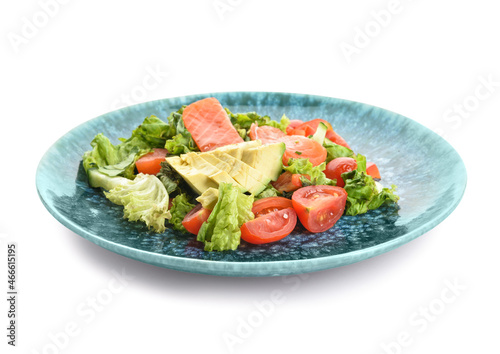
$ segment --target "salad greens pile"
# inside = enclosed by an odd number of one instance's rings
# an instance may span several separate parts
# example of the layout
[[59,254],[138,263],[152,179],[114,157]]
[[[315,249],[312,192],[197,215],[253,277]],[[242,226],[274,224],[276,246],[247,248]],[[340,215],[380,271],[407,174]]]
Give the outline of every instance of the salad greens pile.
[[[293,174],[301,174],[300,178],[303,186],[318,185],[336,185],[335,180],[332,180],[326,177],[325,173],[323,172],[326,168],[326,164],[325,162],[317,166],[313,166],[313,164],[307,159],[302,158],[296,159],[291,158],[288,163],[288,166],[283,169]],[[304,178],[304,175],[309,176]]]
[[369,210],[373,210],[378,208],[384,204],[394,203],[398,201],[399,197],[395,194],[396,186],[391,184],[391,188],[384,188],[369,175],[366,174],[366,158],[359,153],[355,158],[358,164],[358,169],[342,174],[342,178],[345,182],[344,188],[348,194],[346,203],[345,214],[352,216],[365,213]]
[[[84,153],[82,164],[88,176],[90,187],[104,188],[104,194],[111,202],[124,207],[124,217],[130,221],[141,221],[157,233],[165,232],[167,221],[174,230],[186,232],[182,222],[187,214],[196,206],[195,195],[186,182],[168,162],[162,162],[160,173],[153,175],[137,174],[135,163],[140,158],[158,148],[166,148],[171,156],[200,151],[193,138],[185,126],[182,117],[184,106],[180,110],[170,113],[166,122],[153,115],[146,117],[127,139],[121,139],[115,146],[104,134],[97,134],[90,144],[92,149]],[[316,167],[306,158],[290,159],[288,166],[284,166],[281,173],[300,174],[301,186],[320,185],[336,185],[336,180],[327,178],[324,172],[328,162],[339,157],[348,157],[356,159],[358,166],[356,170],[342,174],[348,196],[345,208],[345,215],[358,215],[377,208],[384,204],[395,203],[399,198],[395,193],[395,185],[385,189],[366,172],[366,158],[346,147],[336,144],[325,137],[326,125],[325,130],[318,133],[312,138],[319,142],[327,151],[326,161]],[[244,194],[230,183],[221,182],[219,186],[218,199],[207,221],[203,223],[197,237],[198,241],[204,242],[206,251],[236,250],[240,242],[240,227],[246,222],[253,219],[252,207],[254,200],[268,197],[279,196],[290,198],[292,193],[280,192],[271,184],[256,196]],[[246,141],[250,140],[249,133],[252,125],[276,127],[285,133],[290,121],[284,114],[279,122],[253,112],[243,113],[233,113],[226,109],[231,121],[241,137]]]

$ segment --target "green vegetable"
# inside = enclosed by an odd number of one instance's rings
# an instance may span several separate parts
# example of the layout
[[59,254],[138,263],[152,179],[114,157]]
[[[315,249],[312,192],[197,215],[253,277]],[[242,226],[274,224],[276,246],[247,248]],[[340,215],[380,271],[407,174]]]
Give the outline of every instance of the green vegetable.
[[[395,194],[396,186],[392,185],[391,188],[380,188],[371,176],[367,175],[364,171],[354,170],[342,174],[342,177],[345,182],[344,188],[348,194],[346,203],[345,214],[352,216],[365,213],[369,210],[373,210],[379,208],[381,205],[399,201],[399,197]],[[360,166],[358,161],[358,168]]]
[[284,167],[284,170],[295,174],[307,175],[310,177],[310,181],[307,177],[301,176],[301,181],[303,186],[318,185],[336,185],[336,181],[328,178],[326,176],[323,172],[327,164],[323,163],[317,166],[313,166],[309,159],[300,158],[298,159],[289,159],[289,167]]
[[170,218],[170,214],[168,210],[169,198],[168,194],[160,180],[154,176],[140,173],[132,180],[122,179],[122,182],[108,192],[104,192],[105,196],[113,203],[124,206],[124,217],[131,221],[141,221],[158,233],[165,232],[165,220]]
[[248,130],[254,122],[259,126],[271,126],[279,129],[286,133],[286,129],[290,122],[288,118],[284,114],[279,122],[273,120],[268,116],[261,116],[254,112],[242,113],[238,113],[234,114],[230,112],[226,107],[225,109],[230,117],[232,123],[238,131],[242,129]]
[[[89,177],[89,183],[91,187],[105,187],[105,184],[109,188],[109,183],[114,184],[105,177],[115,177],[120,176],[130,179],[134,177],[135,165],[135,161],[145,154],[150,152],[150,146],[141,139],[136,137],[130,139],[117,145],[113,145],[103,134],[97,134],[91,143],[92,150],[85,152],[83,156],[83,166]],[[104,175],[99,177],[98,173]]]
[[171,217],[169,221],[173,226],[174,229],[180,231],[187,232],[187,231],[182,224],[184,218],[196,205],[189,203],[188,197],[184,192],[175,197],[172,201],[172,205],[170,211]]
[[320,122],[317,129],[315,133],[312,137],[312,139],[316,141],[321,145],[323,145],[328,127],[322,122]]
[[332,142],[327,138],[325,138],[323,144],[327,151],[327,157],[326,161],[327,163],[336,158],[341,157],[349,157],[354,158],[354,154],[352,150],[343,146],[336,144]]
[[207,221],[203,223],[198,233],[197,240],[205,243],[205,251],[217,251],[234,250],[239,246],[241,236],[240,227],[246,222],[254,218],[252,211],[253,202],[254,200],[253,196],[244,194],[230,184],[222,182],[219,186],[219,198]]
[[152,115],[150,117],[146,117],[141,125],[138,126],[132,133],[131,137],[127,141],[132,139],[137,138],[143,141],[147,144],[152,148],[163,148],[165,144],[166,140],[175,134],[175,128],[172,126],[164,122],[156,116]]
[[179,186],[185,184],[184,180],[177,172],[166,160],[160,163],[161,167],[160,172],[156,175],[164,185],[169,195],[175,192],[181,193],[181,189]]
[[268,197],[275,197],[280,195],[280,194],[270,183],[266,188],[266,189],[256,196],[255,195],[255,200],[256,200]]
[[366,157],[360,154],[355,155],[357,156],[353,156],[353,157],[357,162],[357,171],[366,173]]
[[178,155],[184,153],[188,153],[192,151],[199,151],[199,150],[190,133],[186,128],[182,119],[182,114],[184,107],[179,111],[171,113],[168,119],[170,126],[170,134],[172,134],[170,139],[166,141],[164,146],[168,151],[170,155]]

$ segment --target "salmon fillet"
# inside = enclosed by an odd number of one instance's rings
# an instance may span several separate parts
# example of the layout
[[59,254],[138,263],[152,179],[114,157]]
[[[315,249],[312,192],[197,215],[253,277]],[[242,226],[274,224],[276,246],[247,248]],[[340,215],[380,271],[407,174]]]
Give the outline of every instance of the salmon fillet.
[[191,134],[200,151],[209,151],[225,145],[240,143],[244,141],[232,124],[228,115],[218,100],[212,96],[195,102],[189,105],[184,109],[182,117],[185,127]]

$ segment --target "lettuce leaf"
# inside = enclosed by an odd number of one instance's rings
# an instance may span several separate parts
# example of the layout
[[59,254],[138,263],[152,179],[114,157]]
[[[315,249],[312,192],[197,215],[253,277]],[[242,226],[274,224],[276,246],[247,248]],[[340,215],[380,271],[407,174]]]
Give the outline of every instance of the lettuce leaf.
[[293,158],[289,160],[289,166],[285,167],[284,166],[284,170],[295,174],[307,175],[311,178],[309,179],[301,175],[301,181],[303,186],[318,185],[336,185],[336,181],[328,178],[326,176],[323,172],[326,167],[326,163],[323,163],[317,166],[313,166],[309,159],[300,158],[298,159],[293,159]]
[[176,196],[172,201],[172,205],[170,211],[171,217],[169,221],[173,226],[174,229],[180,231],[187,232],[187,231],[182,224],[184,217],[196,206],[190,203],[188,197],[185,193],[183,193]]
[[275,189],[270,183],[263,191],[256,196],[255,195],[255,200],[256,200],[268,197],[274,197],[282,195],[280,193],[277,189]]
[[230,184],[222,182],[219,186],[219,198],[207,221],[203,223],[198,233],[197,240],[205,243],[205,251],[216,251],[235,250],[240,243],[240,235],[241,237],[240,227],[246,222],[254,218],[252,211],[251,212],[254,200],[253,196],[244,194]]
[[327,163],[334,159],[341,157],[349,157],[354,158],[354,154],[352,150],[343,146],[336,144],[329,140],[330,139],[325,138],[323,144],[327,151],[327,156],[326,163]]
[[[345,184],[344,188],[348,194],[345,209],[345,214],[352,216],[365,213],[369,210],[373,210],[378,208],[384,204],[396,203],[400,198],[395,194],[396,186],[392,184],[391,188],[379,188],[380,185],[375,182],[372,177],[366,174],[366,162],[365,165],[365,171],[355,170],[341,174]],[[360,166],[358,160],[358,169]]]
[[158,233],[165,232],[165,220],[171,217],[168,207],[169,203],[169,196],[160,180],[154,176],[139,173],[134,180],[125,180],[108,192],[104,192],[105,196],[113,203],[124,206],[124,217],[131,221],[141,221]]
[[240,130],[243,129],[248,130],[254,122],[260,126],[271,126],[279,129],[286,133],[286,129],[290,122],[286,115],[283,115],[280,122],[274,121],[268,116],[261,116],[256,113],[257,112],[239,113],[232,114],[229,109],[225,108],[230,118],[232,123],[239,132],[241,137],[242,133]]
[[[134,177],[135,163],[141,156],[151,151],[150,146],[141,139],[136,137],[130,139],[117,145],[113,145],[108,138],[101,134],[97,134],[91,143],[92,150],[85,152],[83,156],[83,166],[88,175],[91,170],[97,170],[98,172],[110,177],[121,176],[130,179]],[[90,183],[92,187],[101,187],[92,183],[89,176]]]
[[132,133],[131,137],[127,141],[136,138],[140,139],[152,148],[163,148],[167,139],[175,135],[175,127],[162,121],[162,120],[152,114],[150,117],[146,117],[141,125],[138,126]]
[[179,111],[171,113],[168,118],[169,123],[170,127],[170,136],[168,140],[167,139],[164,145],[164,148],[167,149],[170,155],[177,155],[194,151],[199,151],[199,150],[190,133],[186,128],[183,121],[182,117],[183,107]]

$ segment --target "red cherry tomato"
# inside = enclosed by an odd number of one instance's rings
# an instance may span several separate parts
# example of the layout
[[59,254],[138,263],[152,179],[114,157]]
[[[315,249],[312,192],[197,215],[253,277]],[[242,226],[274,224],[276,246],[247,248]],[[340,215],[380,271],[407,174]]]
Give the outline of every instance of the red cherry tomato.
[[296,127],[287,134],[292,135],[299,135],[306,136],[314,135],[318,127],[321,122],[327,126],[326,138],[335,143],[341,145],[345,147],[350,148],[346,141],[339,135],[334,131],[332,126],[328,121],[321,119],[314,119],[300,125]]
[[280,139],[285,143],[286,149],[283,155],[282,161],[284,165],[288,166],[288,162],[290,158],[306,158],[315,166],[319,165],[325,161],[327,156],[327,152],[325,148],[316,141],[302,136],[292,135],[294,136],[286,136]]
[[327,178],[338,180],[336,184],[338,187],[344,187],[345,183],[341,176],[343,173],[352,171],[357,168],[357,163],[355,159],[346,157],[340,157],[331,161],[327,164],[324,172]]
[[165,158],[168,152],[166,149],[156,148],[152,150],[154,151],[143,156],[136,161],[136,167],[139,173],[150,174],[155,175],[160,172],[161,167],[160,163],[165,160]]
[[211,210],[203,208],[201,204],[198,204],[186,215],[181,224],[186,228],[186,230],[191,233],[197,235],[202,224],[207,220],[211,213]]
[[300,174],[293,174],[290,172],[286,171],[280,175],[276,181],[272,182],[271,181],[272,186],[280,192],[289,192],[294,191],[303,186],[300,180]]
[[343,188],[332,186],[317,185],[313,186],[303,187],[293,193],[292,200],[293,206],[303,226],[308,230],[312,232],[322,232],[327,230],[335,224],[343,214],[347,197],[347,193]]
[[367,166],[366,171],[367,169],[367,174],[374,178],[381,179],[381,176],[378,168],[376,164],[372,162],[367,162]]
[[255,216],[255,218],[268,214],[268,213],[276,211],[287,208],[293,208],[291,200],[283,197],[268,197],[264,198],[258,200],[253,203],[252,212]]
[[280,240],[287,236],[292,232],[296,225],[297,219],[297,215],[294,209],[290,207],[281,210],[273,211],[249,221],[242,225],[241,229],[241,238],[247,242],[254,244],[261,244],[273,242]]

